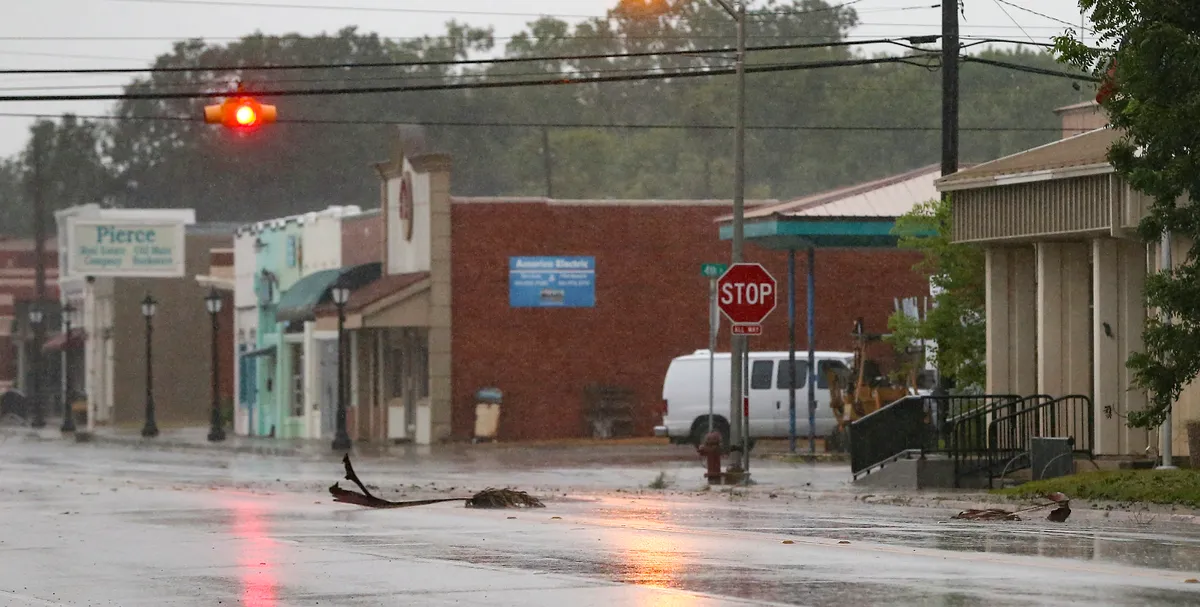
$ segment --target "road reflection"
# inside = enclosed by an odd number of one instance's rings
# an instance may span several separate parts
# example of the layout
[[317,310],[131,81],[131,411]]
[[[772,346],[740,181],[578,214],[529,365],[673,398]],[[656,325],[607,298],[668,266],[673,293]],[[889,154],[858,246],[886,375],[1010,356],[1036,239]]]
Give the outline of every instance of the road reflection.
[[263,505],[249,501],[238,501],[233,504],[234,520],[234,534],[237,545],[238,561],[242,590],[242,604],[246,607],[276,607],[278,603],[278,581],[274,562],[276,543],[270,536],[266,527],[264,513],[265,509]]

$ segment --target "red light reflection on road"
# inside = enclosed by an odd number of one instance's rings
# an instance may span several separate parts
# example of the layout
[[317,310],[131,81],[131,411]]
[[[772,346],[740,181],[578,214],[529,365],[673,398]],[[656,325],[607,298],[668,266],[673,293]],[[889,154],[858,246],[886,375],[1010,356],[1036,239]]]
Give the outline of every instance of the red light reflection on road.
[[278,603],[278,580],[273,565],[276,543],[270,536],[264,523],[264,509],[262,505],[247,501],[238,501],[232,505],[234,516],[234,531],[242,589],[242,604],[246,607],[276,607]]

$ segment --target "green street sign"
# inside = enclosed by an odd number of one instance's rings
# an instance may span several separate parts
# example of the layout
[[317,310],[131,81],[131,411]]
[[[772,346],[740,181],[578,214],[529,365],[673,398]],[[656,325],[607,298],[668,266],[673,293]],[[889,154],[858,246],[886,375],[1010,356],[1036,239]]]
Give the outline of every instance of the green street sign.
[[701,270],[704,277],[711,279],[716,279],[723,275],[727,271],[728,267],[726,264],[712,263],[702,264]]

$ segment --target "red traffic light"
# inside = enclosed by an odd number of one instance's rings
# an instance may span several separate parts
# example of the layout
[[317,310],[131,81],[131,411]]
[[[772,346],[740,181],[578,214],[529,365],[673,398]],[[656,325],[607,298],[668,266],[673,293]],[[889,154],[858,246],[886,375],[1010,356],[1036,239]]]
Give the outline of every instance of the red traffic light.
[[242,96],[228,99],[220,105],[210,105],[205,107],[205,122],[215,124],[221,124],[227,127],[243,130],[257,128],[263,124],[275,122],[276,116],[276,106],[262,104],[253,98]]

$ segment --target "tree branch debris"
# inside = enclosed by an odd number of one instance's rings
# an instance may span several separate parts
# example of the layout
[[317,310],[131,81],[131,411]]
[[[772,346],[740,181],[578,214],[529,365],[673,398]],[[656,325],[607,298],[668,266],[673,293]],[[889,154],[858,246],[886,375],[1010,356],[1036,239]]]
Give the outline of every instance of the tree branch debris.
[[456,501],[464,501],[467,508],[497,509],[512,508],[541,508],[546,507],[541,501],[525,492],[509,489],[488,488],[468,498],[461,497],[400,501],[391,501],[374,496],[361,481],[353,469],[349,456],[345,455],[343,459],[346,480],[353,482],[360,489],[361,493],[352,490],[342,489],[337,482],[328,489],[334,502],[358,505],[371,508],[386,509],[401,508]]
[[1050,501],[1014,511],[999,509],[965,510],[952,517],[951,519],[981,521],[1022,521],[1021,514],[1056,506],[1047,516],[1047,520],[1054,522],[1065,522],[1071,513],[1069,505],[1070,500],[1066,495],[1060,492],[1054,492],[1043,497]]

